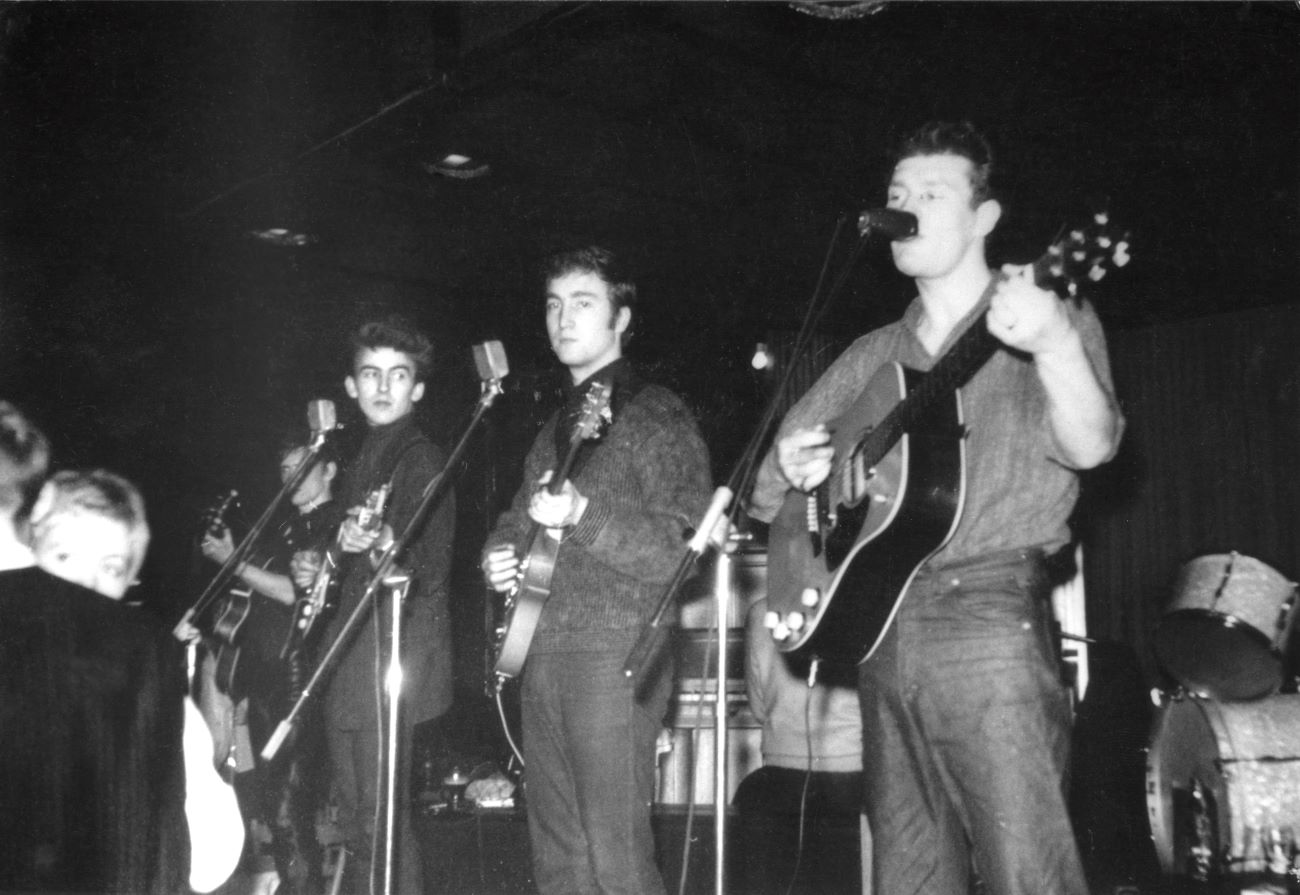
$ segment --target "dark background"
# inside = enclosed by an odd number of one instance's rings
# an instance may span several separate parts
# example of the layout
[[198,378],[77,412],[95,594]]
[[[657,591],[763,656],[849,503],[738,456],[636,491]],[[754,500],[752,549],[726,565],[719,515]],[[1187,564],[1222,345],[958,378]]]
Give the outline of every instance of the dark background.
[[[445,443],[458,437],[477,393],[468,344],[489,337],[504,341],[514,373],[461,478],[461,555],[472,561],[495,506],[513,490],[513,462],[548,409],[556,374],[543,335],[536,258],[559,245],[599,240],[625,252],[638,267],[644,306],[633,352],[654,377],[681,391],[700,417],[721,482],[751,435],[769,383],[748,365],[757,341],[778,343],[798,326],[839,220],[881,203],[892,141],[930,117],[969,117],[987,130],[998,148],[1006,215],[993,248],[998,260],[1029,260],[1064,226],[1104,202],[1133,234],[1135,263],[1092,295],[1113,335],[1295,300],[1300,275],[1299,11],[1294,3],[794,3],[8,4],[0,7],[0,275],[0,370],[4,395],[23,404],[53,437],[61,466],[107,465],[142,483],[156,534],[142,594],[168,611],[187,605],[190,538],[201,509],[226,488],[239,487],[254,514],[272,496],[275,432],[300,422],[308,398],[334,397],[355,431],[341,388],[347,331],[377,313],[400,309],[430,331],[439,346],[438,371],[420,414]],[[848,337],[898,315],[909,293],[875,247],[854,270],[824,325],[824,360]],[[474,180],[439,176],[428,167],[450,151],[467,155],[491,169]],[[249,235],[273,227],[310,235],[308,245],[280,247]],[[471,573],[458,600],[473,628],[481,596]],[[841,270],[848,239],[839,241],[830,269]]]

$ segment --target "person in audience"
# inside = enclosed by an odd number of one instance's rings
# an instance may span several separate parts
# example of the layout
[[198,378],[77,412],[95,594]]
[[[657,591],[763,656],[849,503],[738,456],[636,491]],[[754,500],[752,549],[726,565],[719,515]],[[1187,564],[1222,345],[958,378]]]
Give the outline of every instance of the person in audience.
[[[0,402],[0,703],[0,727],[5,733],[0,763],[0,891],[173,893],[185,891],[190,863],[185,807],[186,784],[182,748],[184,686],[178,652],[166,631],[148,613],[45,571],[35,561],[46,549],[62,569],[80,569],[97,563],[67,560],[48,546],[56,528],[64,548],[71,546],[58,519],[41,517],[43,538],[34,551],[23,539],[30,505],[50,460],[48,441],[11,403]],[[129,547],[104,579],[120,595],[139,567]],[[130,538],[91,543],[91,553],[119,552]],[[43,514],[58,506],[75,515],[86,511],[51,495]]]
[[50,573],[82,585],[112,599],[122,599],[134,583],[143,563],[150,535],[142,497],[134,485],[119,475],[104,470],[78,471],[69,470],[55,473],[44,485],[32,513],[32,545],[37,565]]

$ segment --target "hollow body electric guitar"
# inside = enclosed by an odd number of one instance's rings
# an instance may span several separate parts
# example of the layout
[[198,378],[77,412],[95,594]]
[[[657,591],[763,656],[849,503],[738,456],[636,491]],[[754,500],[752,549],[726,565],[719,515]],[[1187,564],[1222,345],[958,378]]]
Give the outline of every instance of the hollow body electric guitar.
[[[277,619],[264,616],[263,607],[253,599],[253,590],[238,579],[234,579],[211,605],[210,624],[204,626],[211,632],[207,642],[214,655],[216,684],[221,691],[230,694],[241,693],[244,687],[247,641],[247,632],[273,626]],[[220,538],[228,529],[226,518],[238,501],[238,492],[231,490],[203,515],[203,531]],[[253,553],[246,561],[264,568],[270,558]]]
[[[528,551],[520,563],[518,580],[505,599],[503,623],[497,630],[500,643],[494,670],[502,678],[516,677],[522,670],[541,612],[550,594],[550,584],[560,544],[559,531],[548,529],[534,523],[530,529]],[[563,458],[546,486],[552,495],[561,491],[583,442],[599,437],[610,418],[609,409],[611,385],[601,382],[593,382],[586,392],[580,416],[569,438]]]
[[[961,517],[965,491],[964,424],[959,390],[1003,344],[987,331],[982,314],[929,372],[921,373],[891,361],[877,371],[848,411],[828,425],[834,457],[829,478],[810,493],[790,490],[769,531],[768,571],[769,624],[780,651],[802,653],[837,662],[863,662],[872,655],[886,633],[918,568],[950,540]],[[1077,300],[1080,281],[1099,281],[1111,267],[1122,267],[1128,260],[1128,238],[1111,233],[1106,214],[1098,214],[1090,228],[1071,230],[1032,265],[1036,284]],[[981,297],[985,315],[998,278]]]
[[[321,565],[309,590],[296,600],[289,633],[281,652],[281,658],[287,660],[299,659],[304,648],[310,644],[314,633],[319,631],[322,618],[329,615],[337,605],[337,599],[340,582],[339,565],[343,556],[340,540],[336,537],[324,554]],[[377,530],[383,525],[383,516],[390,491],[390,483],[385,483],[367,495],[356,520],[361,528],[371,531]]]

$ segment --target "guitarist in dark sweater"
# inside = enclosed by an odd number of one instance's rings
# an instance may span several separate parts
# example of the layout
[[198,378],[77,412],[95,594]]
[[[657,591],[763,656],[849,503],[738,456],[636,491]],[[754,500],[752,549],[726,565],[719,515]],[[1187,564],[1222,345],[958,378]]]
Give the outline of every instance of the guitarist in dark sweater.
[[[639,381],[622,356],[622,344],[632,322],[635,287],[609,251],[595,247],[557,255],[546,264],[546,325],[552,348],[571,376],[564,407],[545,424],[527,456],[522,487],[486,542],[482,567],[490,587],[505,593],[515,585],[534,521],[560,540],[550,587],[522,672],[521,708],[529,825],[536,885],[543,895],[665,892],[656,864],[650,822],[656,739],[667,710],[671,678],[668,668],[647,684],[640,701],[620,670],[643,625],[651,615],[684,550],[684,533],[701,518],[708,502],[710,485],[708,453],[689,411],[671,391]],[[612,382],[611,423],[600,439],[584,443],[559,493],[540,486],[556,468],[592,381]]]
[[[1087,890],[1063,795],[1071,719],[1051,640],[1045,557],[1068,542],[1067,519],[1077,495],[1077,471],[1106,462],[1116,451],[1124,423],[1113,395],[1102,328],[1090,307],[1069,305],[1018,269],[990,270],[984,243],[1002,212],[989,190],[992,157],[986,140],[968,125],[930,124],[904,142],[889,186],[888,206],[917,216],[918,234],[890,244],[896,268],[915,279],[918,296],[899,321],[858,339],[789,412],[759,474],[749,507],[756,518],[771,521],[791,493],[816,490],[833,470],[835,421],[847,412],[875,374],[891,362],[928,371],[966,329],[987,326],[1000,348],[961,388],[960,427],[952,427],[965,473],[954,484],[954,523],[922,554],[889,627],[860,671],[866,809],[873,832],[875,891],[896,895],[967,893],[972,864],[990,895],[1086,895]],[[772,618],[778,638],[803,621],[794,614]],[[897,595],[847,594],[841,600],[892,598]]]
[[[385,549],[413,519],[427,484],[444,468],[445,454],[422,433],[413,413],[423,397],[433,355],[431,342],[403,318],[395,316],[363,325],[353,334],[351,365],[343,385],[367,421],[366,434],[357,456],[350,462],[339,495],[348,512],[337,533],[342,553],[338,609],[324,634],[322,646],[333,643],[363,597],[372,573],[371,550]],[[384,829],[378,772],[384,748],[377,695],[382,690],[388,652],[386,647],[387,615],[381,625],[373,604],[364,622],[345,645],[326,685],[324,710],[334,795],[350,854],[345,890],[360,894],[381,889],[372,883],[372,850],[376,829]],[[426,515],[397,564],[413,575],[403,612],[401,651],[403,675],[397,769],[399,796],[408,792],[409,752],[414,725],[443,716],[452,704],[452,664],[449,604],[449,583],[455,516],[454,497],[450,491]],[[423,892],[421,858],[410,826],[409,807],[404,798],[395,807],[397,820],[396,869],[393,892]],[[387,482],[391,487],[381,527],[358,524],[370,495]],[[310,589],[322,563],[319,551],[294,556],[294,583]]]
[[[204,705],[226,708],[231,717],[217,720],[218,748],[229,745],[237,775],[233,778],[246,821],[258,820],[270,830],[272,855],[283,893],[304,893],[319,890],[321,856],[315,833],[315,812],[324,795],[320,770],[324,748],[318,721],[299,726],[300,736],[284,758],[272,763],[263,762],[259,755],[276,726],[289,712],[296,697],[295,689],[311,671],[308,653],[285,658],[281,655],[290,633],[296,593],[289,566],[295,551],[319,548],[338,526],[341,516],[332,492],[339,467],[335,443],[327,439],[320,449],[316,461],[289,498],[293,514],[268,532],[249,560],[240,565],[234,574],[246,597],[229,605],[226,612],[242,612],[232,642],[221,642],[216,661],[204,660],[204,685],[227,689],[228,701],[212,696]],[[236,547],[229,527],[222,526],[207,530],[199,545],[204,556],[220,566],[226,562]],[[282,446],[279,464],[279,480],[287,482],[309,452],[304,440],[294,440]],[[183,625],[176,631],[182,639],[198,634],[191,626]]]

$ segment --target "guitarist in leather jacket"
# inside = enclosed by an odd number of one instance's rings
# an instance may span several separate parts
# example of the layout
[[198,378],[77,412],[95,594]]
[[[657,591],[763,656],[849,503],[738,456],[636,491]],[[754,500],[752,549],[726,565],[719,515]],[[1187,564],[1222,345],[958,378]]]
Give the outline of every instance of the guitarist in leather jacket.
[[[524,483],[488,538],[481,565],[489,586],[504,593],[514,587],[533,522],[550,529],[560,542],[550,587],[521,675],[521,711],[528,816],[535,882],[542,895],[665,892],[655,861],[651,822],[656,740],[667,709],[672,669],[664,668],[635,694],[621,667],[683,555],[685,531],[704,515],[710,488],[708,453],[689,410],[675,394],[657,385],[642,383],[622,356],[623,341],[633,321],[634,284],[609,250],[592,247],[554,256],[545,264],[546,326],[552,349],[569,373],[564,406],[540,431],[525,460]],[[545,487],[581,411],[589,384],[612,383],[612,423],[598,440],[585,442],[558,494]]]
[[[895,267],[915,281],[918,295],[900,320],[859,338],[789,412],[759,473],[749,509],[758,520],[771,521],[790,491],[810,492],[828,478],[833,463],[832,429],[881,366],[892,362],[927,371],[966,328],[983,326],[1002,344],[960,389],[965,492],[955,526],[918,567],[878,648],[858,668],[863,719],[865,807],[874,835],[874,891],[895,895],[950,895],[969,891],[972,865],[989,895],[1086,895],[1087,889],[1063,794],[1072,719],[1051,633],[1045,558],[1068,544],[1067,520],[1077,496],[1077,472],[1106,462],[1117,449],[1124,423],[1112,390],[1103,332],[1090,305],[1070,306],[1017,268],[990,269],[984,247],[1002,212],[989,187],[993,158],[986,139],[968,124],[930,123],[903,142],[888,190],[888,206],[917,216],[917,235],[890,243]],[[839,599],[868,599],[870,595],[846,594]]]
[[[335,443],[327,439],[320,449],[315,463],[289,498],[293,513],[268,532],[253,553],[253,561],[244,563],[235,571],[237,581],[250,592],[245,616],[232,643],[221,643],[221,655],[229,661],[216,663],[219,685],[228,687],[230,717],[221,722],[218,728],[229,731],[236,772],[234,781],[246,822],[261,822],[271,834],[271,849],[282,892],[305,893],[320,890],[321,855],[315,832],[315,814],[322,797],[321,760],[323,750],[319,722],[299,725],[297,742],[279,758],[269,764],[262,761],[259,754],[279,722],[288,713],[310,669],[310,652],[281,659],[281,652],[289,635],[297,592],[288,570],[295,551],[320,547],[337,526],[341,515],[332,495],[339,465]],[[204,556],[219,566],[225,563],[236,547],[229,527],[206,531],[199,546]],[[307,454],[306,440],[297,437],[286,442],[280,450],[279,475],[286,482]],[[249,836],[249,846],[256,846],[256,837]],[[213,673],[212,664],[206,664],[205,673]]]

